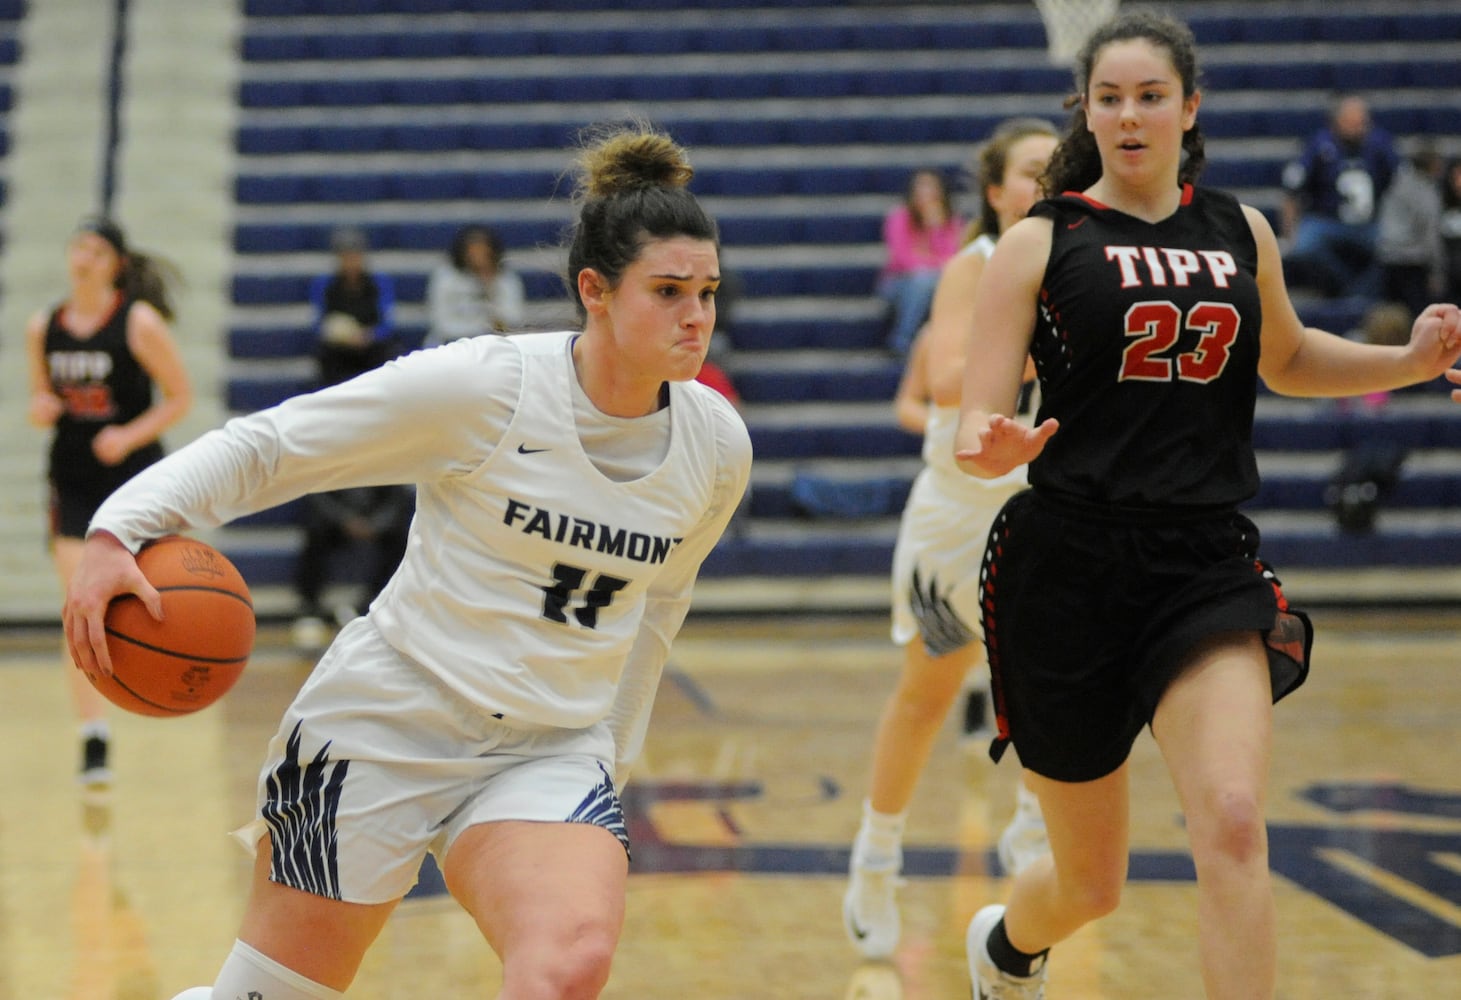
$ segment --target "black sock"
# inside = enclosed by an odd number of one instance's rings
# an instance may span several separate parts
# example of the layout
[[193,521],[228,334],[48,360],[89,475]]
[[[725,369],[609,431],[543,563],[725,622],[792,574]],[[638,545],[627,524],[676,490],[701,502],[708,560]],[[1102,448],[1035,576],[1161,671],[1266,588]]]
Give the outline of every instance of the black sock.
[[987,945],[989,955],[995,966],[1007,974],[1018,977],[1028,977],[1042,964],[1048,953],[1048,949],[1032,954],[1018,950],[1009,941],[1005,927],[1005,922],[1002,917],[991,931]]

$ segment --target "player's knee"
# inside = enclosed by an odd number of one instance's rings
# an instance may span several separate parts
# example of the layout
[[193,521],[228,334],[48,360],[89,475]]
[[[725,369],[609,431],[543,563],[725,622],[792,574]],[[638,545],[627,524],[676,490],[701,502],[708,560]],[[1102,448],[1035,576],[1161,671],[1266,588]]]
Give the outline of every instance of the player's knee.
[[532,955],[509,956],[504,969],[505,979],[512,982],[512,995],[534,1000],[595,1000],[607,982],[617,940],[614,935],[598,928],[582,928],[570,941],[558,943],[550,948],[534,949]]
[[1194,858],[1199,868],[1214,864],[1249,864],[1264,859],[1266,851],[1266,833],[1263,814],[1257,796],[1248,790],[1224,790],[1214,795],[1203,817],[1189,818]]
[[559,996],[564,1000],[594,1000],[607,982],[617,941],[614,936],[604,932],[597,932],[580,937],[571,948],[567,957],[563,989]]
[[1062,886],[1067,910],[1077,915],[1085,922],[1097,920],[1114,912],[1120,905],[1125,878],[1113,872],[1086,878],[1072,885]]

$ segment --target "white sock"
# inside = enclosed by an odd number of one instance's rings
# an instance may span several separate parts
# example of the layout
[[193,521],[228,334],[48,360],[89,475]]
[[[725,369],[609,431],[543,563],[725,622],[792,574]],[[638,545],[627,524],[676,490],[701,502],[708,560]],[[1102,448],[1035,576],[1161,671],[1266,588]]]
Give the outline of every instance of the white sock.
[[311,980],[278,963],[237,939],[209,994],[190,996],[191,991],[174,1000],[204,1000],[209,997],[246,997],[253,993],[272,1000],[336,1000],[344,995]]
[[1021,782],[1017,787],[1017,812],[1023,819],[1032,820],[1042,818],[1038,797]]
[[211,1000],[213,992],[211,987],[193,987],[175,996],[172,1000]]
[[95,737],[108,741],[110,737],[109,724],[106,720],[91,720],[83,723],[80,728],[80,735],[83,740]]
[[854,846],[854,853],[861,864],[876,868],[894,863],[899,856],[907,814],[906,810],[896,814],[887,814],[876,811],[869,800],[864,800],[862,821]]

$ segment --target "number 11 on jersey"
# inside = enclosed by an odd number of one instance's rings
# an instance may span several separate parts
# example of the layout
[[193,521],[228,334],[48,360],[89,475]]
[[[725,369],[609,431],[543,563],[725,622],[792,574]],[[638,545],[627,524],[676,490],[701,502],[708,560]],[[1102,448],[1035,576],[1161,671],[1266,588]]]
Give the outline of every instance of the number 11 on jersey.
[[571,609],[574,619],[583,627],[591,629],[597,627],[598,611],[611,603],[615,594],[626,586],[629,581],[606,574],[598,574],[586,589],[584,585],[588,573],[586,569],[559,562],[554,565],[552,571],[554,583],[543,587],[544,598],[542,616],[551,621],[567,624],[569,620],[567,612]]

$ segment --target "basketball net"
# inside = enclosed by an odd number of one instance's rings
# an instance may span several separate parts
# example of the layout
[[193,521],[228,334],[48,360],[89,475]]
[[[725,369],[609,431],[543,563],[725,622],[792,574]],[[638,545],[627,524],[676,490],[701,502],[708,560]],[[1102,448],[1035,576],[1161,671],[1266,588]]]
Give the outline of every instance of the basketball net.
[[1112,18],[1118,10],[1120,0],[1034,0],[1045,25],[1049,60],[1052,64],[1068,66],[1072,65],[1082,46],[1095,28]]

